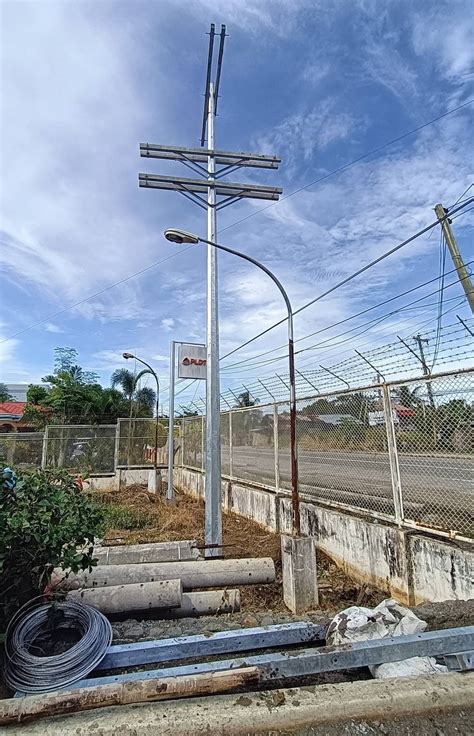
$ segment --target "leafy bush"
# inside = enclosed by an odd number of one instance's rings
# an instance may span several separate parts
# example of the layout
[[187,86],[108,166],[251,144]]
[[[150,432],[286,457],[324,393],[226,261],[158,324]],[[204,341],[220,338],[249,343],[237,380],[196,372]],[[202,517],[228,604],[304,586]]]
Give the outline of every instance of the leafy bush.
[[99,507],[90,500],[73,477],[64,470],[47,470],[21,473],[15,487],[5,481],[0,489],[0,629],[4,627],[10,617],[23,603],[42,592],[47,587],[53,567],[70,568],[74,571],[91,568],[94,563],[92,555],[94,537],[101,534],[103,527],[103,515]]

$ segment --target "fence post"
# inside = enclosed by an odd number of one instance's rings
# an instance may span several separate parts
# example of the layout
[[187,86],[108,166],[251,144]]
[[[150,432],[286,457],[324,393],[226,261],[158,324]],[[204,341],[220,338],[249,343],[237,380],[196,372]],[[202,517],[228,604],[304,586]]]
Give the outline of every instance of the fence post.
[[390,390],[387,384],[383,382],[382,387],[383,406],[387,439],[387,444],[390,467],[393,498],[395,517],[395,521],[400,524],[404,518],[402,491],[395,428],[390,398]]
[[233,446],[232,423],[232,411],[229,411],[229,475],[231,479],[233,476]]
[[205,419],[204,414],[201,418],[201,470],[204,471],[205,464],[204,460],[205,452]]
[[120,419],[117,419],[117,422],[115,432],[114,458],[114,472],[116,473],[118,468],[119,462],[120,435]]
[[275,487],[277,491],[280,489],[280,475],[279,452],[279,445],[278,422],[278,405],[274,402],[273,409],[273,423],[274,445],[274,461],[275,483]]
[[181,463],[181,467],[184,467],[185,453],[184,443],[185,439],[185,422],[184,418],[181,418],[180,423],[180,441],[181,439],[180,447]]
[[48,436],[48,432],[49,426],[47,425],[44,432],[43,437],[42,449],[41,468],[45,469],[47,465],[47,454]]

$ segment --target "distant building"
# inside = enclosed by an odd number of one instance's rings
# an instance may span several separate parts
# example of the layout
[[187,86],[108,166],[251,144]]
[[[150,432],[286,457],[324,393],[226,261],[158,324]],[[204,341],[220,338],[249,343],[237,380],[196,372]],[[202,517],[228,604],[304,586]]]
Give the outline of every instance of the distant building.
[[26,402],[8,401],[0,403],[0,433],[7,433],[11,432],[24,431],[22,423],[22,419],[26,406]]
[[[28,432],[35,431],[35,427],[31,420],[24,420],[23,418],[27,402],[8,401],[0,403],[0,434],[15,432]],[[36,408],[47,413],[48,410],[36,406]]]
[[12,398],[11,400],[14,402],[27,402],[27,391],[30,384],[26,383],[12,383],[10,384],[6,384],[8,391]]

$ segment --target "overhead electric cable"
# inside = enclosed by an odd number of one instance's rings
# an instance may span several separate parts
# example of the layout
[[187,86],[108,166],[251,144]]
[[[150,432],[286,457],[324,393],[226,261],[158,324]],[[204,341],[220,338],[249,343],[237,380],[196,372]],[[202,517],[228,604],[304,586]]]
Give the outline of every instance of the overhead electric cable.
[[[329,172],[323,176],[307,184],[280,198],[279,202],[289,198],[304,190],[321,182],[347,169],[363,160],[435,123],[448,116],[455,113],[473,103],[473,98],[411,130],[386,142],[351,161]],[[150,270],[179,254],[175,253],[162,260],[155,262],[123,279],[118,281],[91,295],[38,321],[0,341],[1,344],[43,324],[88,301]],[[221,232],[225,231],[279,203],[275,201],[265,207],[259,209],[221,229]],[[191,249],[193,245],[178,252],[182,254]]]
[[[435,281],[439,281],[439,274],[437,276],[381,302],[371,306],[337,322],[333,323],[318,330],[295,340],[295,344],[347,322],[379,307],[384,306],[390,302],[396,300],[430,284]],[[227,371],[227,369],[243,364],[255,359],[282,349],[286,348],[286,343],[279,346],[242,360],[235,363],[224,366],[221,371]],[[413,304],[440,292],[438,288],[437,290],[428,294],[413,302],[408,303]],[[451,270],[445,273],[445,277],[457,271],[455,267]],[[467,266],[474,263],[474,259],[465,264]],[[450,284],[454,285],[457,281]],[[403,310],[405,307],[401,307]]]
[[[293,312],[294,316],[327,296],[348,283],[380,262],[430,230],[439,225],[440,221],[438,219],[432,223],[408,238],[380,256],[364,266],[332,287]],[[286,321],[288,317],[284,317],[258,334],[232,350],[225,354],[221,359],[222,360],[246,346]],[[471,198],[463,204],[459,206],[455,212],[457,212],[465,207],[472,202],[474,202],[474,198]],[[449,216],[451,219],[452,215],[450,212]]]

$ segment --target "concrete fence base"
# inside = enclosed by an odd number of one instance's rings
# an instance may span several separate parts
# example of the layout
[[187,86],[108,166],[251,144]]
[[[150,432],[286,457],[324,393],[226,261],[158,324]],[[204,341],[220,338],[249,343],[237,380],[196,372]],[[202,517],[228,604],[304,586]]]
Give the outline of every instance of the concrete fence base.
[[[393,524],[373,520],[353,512],[336,509],[320,500],[306,500],[300,503],[302,534],[314,538],[316,547],[331,557],[344,572],[360,582],[377,588],[407,605],[415,605],[427,601],[435,602],[453,599],[466,600],[474,597],[474,549],[472,545],[457,541],[443,540],[415,530],[402,529]],[[292,531],[291,497],[288,493],[225,480],[222,484],[223,508],[255,521],[269,530],[291,535]],[[175,468],[175,486],[184,492],[203,498],[204,494],[204,473],[186,468]]]

